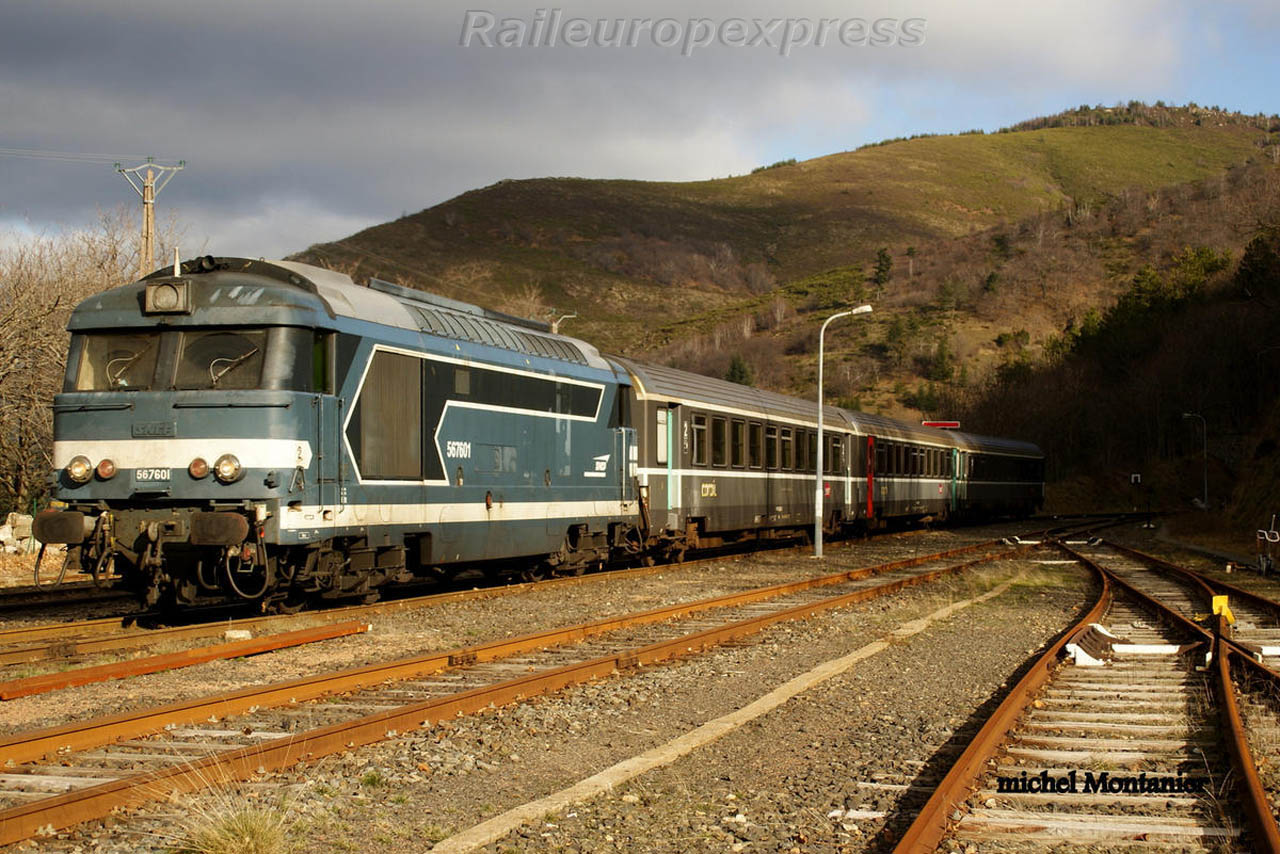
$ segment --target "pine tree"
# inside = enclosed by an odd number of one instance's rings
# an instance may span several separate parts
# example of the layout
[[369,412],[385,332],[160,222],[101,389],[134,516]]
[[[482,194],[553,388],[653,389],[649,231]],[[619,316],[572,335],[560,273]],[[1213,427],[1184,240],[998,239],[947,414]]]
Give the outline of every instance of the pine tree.
[[740,355],[734,355],[732,359],[725,377],[727,381],[747,386],[752,386],[754,381],[753,373],[750,366],[744,358]]
[[877,252],[872,281],[876,286],[878,292],[882,292],[889,280],[893,264],[892,259],[886,247],[881,247]]

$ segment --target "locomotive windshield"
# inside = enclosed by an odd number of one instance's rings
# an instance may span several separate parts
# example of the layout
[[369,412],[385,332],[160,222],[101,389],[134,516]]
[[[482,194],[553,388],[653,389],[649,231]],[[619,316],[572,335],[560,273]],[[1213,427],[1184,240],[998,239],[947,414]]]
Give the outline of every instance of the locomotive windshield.
[[266,347],[266,330],[213,330],[209,331],[186,331],[179,333],[180,339],[176,378],[174,384],[176,389],[248,389],[259,388]]
[[74,390],[133,390],[150,388],[156,365],[159,346],[159,336],[154,333],[115,333],[86,336]]
[[328,384],[325,342],[328,336],[310,329],[287,327],[255,328],[186,329],[178,331],[110,332],[78,334],[74,337],[64,391],[108,391],[269,389],[324,390]]

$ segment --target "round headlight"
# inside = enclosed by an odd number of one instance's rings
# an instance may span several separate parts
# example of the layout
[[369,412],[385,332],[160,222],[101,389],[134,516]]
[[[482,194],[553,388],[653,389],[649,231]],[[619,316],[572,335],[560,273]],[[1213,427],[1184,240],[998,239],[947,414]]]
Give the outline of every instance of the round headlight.
[[93,471],[93,464],[88,458],[82,455],[78,455],[71,460],[66,467],[66,472],[69,479],[76,483],[86,483],[92,477]]
[[223,483],[230,483],[239,479],[242,474],[242,470],[240,462],[237,457],[231,454],[224,454],[216,460],[214,467],[214,473],[216,478]]
[[177,309],[181,302],[179,291],[173,284],[162,284],[155,287],[152,292],[152,302],[155,309],[163,311],[171,311]]
[[97,476],[103,480],[109,480],[116,474],[117,470],[116,466],[111,459],[102,459],[96,468]]
[[189,463],[188,471],[191,477],[195,479],[201,479],[207,476],[209,472],[209,466],[206,460],[198,456]]

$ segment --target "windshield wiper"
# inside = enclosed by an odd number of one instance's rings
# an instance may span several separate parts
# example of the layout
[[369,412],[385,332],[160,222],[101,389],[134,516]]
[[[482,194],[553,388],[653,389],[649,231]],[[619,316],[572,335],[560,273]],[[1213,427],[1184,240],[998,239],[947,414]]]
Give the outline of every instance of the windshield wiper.
[[118,370],[113,373],[110,369],[110,364],[108,364],[107,373],[108,382],[112,385],[130,385],[127,383],[121,383],[124,373],[145,354],[150,350],[154,342],[149,342],[135,354],[124,359],[124,363]]
[[[241,355],[230,360],[222,359],[215,359],[210,365],[211,386],[216,387],[220,380],[227,374],[243,363],[252,356],[258,352],[259,348],[255,346]],[[214,371],[214,365],[224,361],[229,361],[228,365],[216,373]]]

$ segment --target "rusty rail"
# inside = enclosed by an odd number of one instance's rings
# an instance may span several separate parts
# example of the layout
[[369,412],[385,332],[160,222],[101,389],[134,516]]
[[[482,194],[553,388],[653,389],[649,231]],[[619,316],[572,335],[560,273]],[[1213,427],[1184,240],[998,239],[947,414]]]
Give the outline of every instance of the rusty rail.
[[202,647],[138,659],[33,676],[0,682],[0,700],[8,700],[45,693],[70,687],[182,668],[216,660],[248,656],[365,632],[372,628],[370,624],[358,620]]
[[[151,641],[191,639],[216,635],[228,628],[260,629],[282,624],[312,621],[331,621],[366,617],[374,615],[519,594],[535,589],[544,590],[605,581],[642,577],[733,560],[744,555],[734,554],[687,561],[681,564],[667,564],[529,582],[518,582],[499,586],[467,589],[294,614],[246,617],[150,630],[137,628],[131,622],[148,615],[128,615],[129,625],[122,625],[122,619],[117,617],[0,630],[0,647],[13,647],[0,650],[0,665],[5,665],[140,647]],[[950,555],[997,546],[1000,540],[990,540],[950,550]],[[110,632],[106,636],[93,633]]]
[[[1230,675],[1230,658],[1234,655],[1258,676],[1280,687],[1280,675],[1253,658],[1251,652],[1231,639],[1220,615],[1216,615],[1215,630],[1210,631],[1061,543],[1060,548],[1081,562],[1107,574],[1113,582],[1139,601],[1171,620],[1211,645],[1216,673],[1215,686],[1224,728],[1224,740],[1237,772],[1236,782],[1242,809],[1252,832],[1257,854],[1280,854],[1280,832],[1251,754]],[[1154,559],[1195,584],[1211,597],[1214,593],[1206,581],[1197,574],[1160,560]],[[1119,547],[1121,553],[1133,551]]]
[[[952,811],[967,798],[975,788],[987,762],[995,755],[1009,732],[1033,700],[1037,691],[1046,683],[1058,655],[1068,641],[1100,616],[1113,594],[1112,587],[1118,587],[1193,635],[1213,644],[1219,706],[1224,728],[1224,740],[1235,767],[1242,809],[1252,831],[1255,850],[1263,854],[1280,854],[1280,835],[1249,748],[1230,675],[1230,657],[1239,651],[1221,631],[1212,633],[1059,541],[1059,549],[1093,571],[1102,580],[1103,592],[1089,613],[1037,660],[982,727],[942,781],[895,848],[895,854],[924,854],[935,851],[949,832]],[[1242,653],[1237,656],[1278,682],[1280,677]]]
[[[1225,743],[1238,775],[1235,781],[1244,815],[1253,834],[1254,850],[1269,854],[1280,854],[1280,832],[1257,767],[1253,760],[1231,677],[1231,657],[1235,657],[1255,674],[1280,689],[1280,674],[1253,657],[1252,651],[1235,641],[1222,615],[1213,615],[1213,631],[1208,630],[1118,577],[1111,576],[1129,592],[1212,644],[1215,679]],[[1171,572],[1199,589],[1206,596],[1212,598],[1216,581],[1155,556],[1107,541],[1107,546],[1122,554]],[[1250,599],[1259,599],[1272,609],[1279,607],[1276,602],[1241,591]],[[1091,560],[1064,547],[1065,551],[1094,566]],[[1231,585],[1221,585],[1238,590]]]
[[[950,575],[979,564],[1025,553],[1038,546],[1022,545],[946,567],[645,646],[402,707],[256,745],[227,751],[167,769],[157,770],[0,811],[0,846],[22,840],[48,827],[65,827],[178,791],[190,791],[311,760],[373,742],[438,721],[601,678],[620,670],[687,656],[716,645],[748,636],[780,622],[805,618],[852,603],[869,600]],[[411,673],[438,671],[454,664],[483,661],[602,633],[607,625],[617,628],[661,621],[728,605],[738,605],[867,576],[884,569],[868,568],[643,612],[416,659],[224,695],[196,703],[184,704],[47,731],[35,738],[20,735],[0,745],[0,763],[28,761],[54,751],[83,748],[162,729],[165,724],[242,711],[252,705],[272,705],[354,689]],[[898,567],[925,562],[923,557],[882,565]]]
[[63,604],[84,604],[115,601],[129,598],[128,592],[98,588],[93,582],[73,582],[56,586],[49,585],[0,588],[0,613]]
[[1105,545],[1134,559],[1177,574],[1184,578],[1195,580],[1211,596],[1214,592],[1225,593],[1234,598],[1240,599],[1280,619],[1280,603],[1258,593],[1203,574],[1142,551],[1107,540]]
[[[80,750],[156,732],[167,724],[196,722],[212,716],[223,717],[255,707],[279,706],[358,689],[389,680],[403,680],[444,670],[461,662],[490,661],[635,626],[651,624],[718,608],[746,604],[824,586],[829,586],[948,557],[959,551],[972,551],[971,546],[953,550],[830,575],[781,584],[604,619],[573,626],[542,631],[493,642],[246,689],[136,711],[19,734],[0,739],[0,764],[30,762],[60,750]],[[871,589],[893,592],[918,581],[909,578]],[[959,565],[956,570],[999,557],[998,553]],[[935,574],[927,574],[914,577],[930,581]]]
[[1048,680],[1062,650],[1070,639],[1083,632],[1102,615],[1112,596],[1110,578],[1099,568],[1090,564],[1100,582],[1099,596],[1089,611],[1040,656],[1012,689],[955,762],[894,849],[895,854],[933,854],[948,833],[954,808],[965,801],[978,784],[988,762],[1003,743],[1009,732],[1033,701],[1037,693]]
[[1233,766],[1239,773],[1236,781],[1243,808],[1252,833],[1255,850],[1261,854],[1277,854],[1280,850],[1280,833],[1265,790],[1252,757],[1243,721],[1240,714],[1230,671],[1231,656],[1239,654],[1227,641],[1229,630],[1222,615],[1216,615],[1215,620],[1213,653],[1216,676],[1215,685],[1219,698],[1220,711],[1226,736],[1224,740],[1233,761]]

